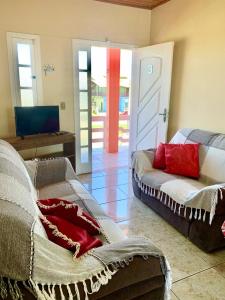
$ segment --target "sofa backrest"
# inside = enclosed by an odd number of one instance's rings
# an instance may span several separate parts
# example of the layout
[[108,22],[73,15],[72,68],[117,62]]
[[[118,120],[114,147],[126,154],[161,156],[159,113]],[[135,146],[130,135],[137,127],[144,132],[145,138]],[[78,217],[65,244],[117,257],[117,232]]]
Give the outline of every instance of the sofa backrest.
[[34,220],[37,220],[34,228],[37,228],[37,232],[42,236],[45,236],[45,232],[39,218],[40,211],[36,203],[37,199],[37,193],[34,187],[30,177],[25,166],[24,162],[22,158],[19,154],[10,144],[3,140],[0,140],[0,201],[7,201],[23,209],[32,216]]
[[171,140],[170,143],[201,143],[199,156],[200,160],[200,176],[201,174],[200,180],[201,180],[208,184],[219,183],[225,183],[225,134],[209,132],[204,130],[196,129],[191,129],[185,128],[178,131]]
[[[5,194],[5,197],[11,197],[12,201],[28,210],[30,212],[35,212],[36,210],[37,193],[32,183],[22,158],[16,150],[8,143],[0,139],[0,179],[2,184],[0,186],[0,195]],[[7,200],[10,201],[10,199]]]

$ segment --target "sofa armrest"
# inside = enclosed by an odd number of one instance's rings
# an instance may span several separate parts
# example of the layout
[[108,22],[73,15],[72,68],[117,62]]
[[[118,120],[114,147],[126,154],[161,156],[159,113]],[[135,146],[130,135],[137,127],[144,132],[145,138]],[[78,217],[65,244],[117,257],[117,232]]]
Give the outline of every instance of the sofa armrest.
[[91,294],[90,300],[99,300],[97,299],[106,300],[122,300],[145,299],[150,299],[159,300],[164,299],[165,289],[165,277],[161,269],[160,259],[155,257],[150,257],[147,261],[140,257],[134,257],[133,261],[127,266],[123,268],[120,268],[118,272],[114,275],[107,285],[102,286],[98,293]]
[[77,179],[77,177],[70,162],[68,158],[61,157],[59,158],[41,160],[25,161],[25,164],[32,181],[35,187],[35,188],[39,189],[45,186],[56,183],[61,182],[66,180],[70,180]]
[[132,167],[134,170],[139,179],[147,172],[150,172],[153,168],[153,164],[155,149],[151,149],[147,150],[142,150],[136,151],[132,153]]
[[[120,269],[112,278],[107,285],[103,285],[98,292],[89,295],[89,300],[135,300],[140,299],[147,300],[152,299],[156,300],[160,300],[164,299],[165,291],[165,278],[161,270],[159,258],[152,257],[146,261],[139,257],[135,257],[133,261],[129,265],[125,267]],[[36,300],[36,298],[30,290],[26,289],[22,283],[17,282],[21,292],[24,300]],[[85,295],[83,289],[83,284],[79,282],[78,286],[80,293],[80,299],[85,299]],[[61,293],[57,285],[55,289],[55,300],[59,300],[62,299]],[[66,286],[62,286],[62,290],[65,295],[69,295]],[[88,291],[90,289],[90,282],[88,279],[87,284]],[[5,300],[13,300],[10,294]],[[71,283],[71,290],[75,289]]]
[[[225,189],[223,188],[222,190],[221,188],[222,194],[219,193],[218,200],[216,208],[216,210],[215,214],[218,216],[225,216]],[[224,218],[225,220],[225,217]]]

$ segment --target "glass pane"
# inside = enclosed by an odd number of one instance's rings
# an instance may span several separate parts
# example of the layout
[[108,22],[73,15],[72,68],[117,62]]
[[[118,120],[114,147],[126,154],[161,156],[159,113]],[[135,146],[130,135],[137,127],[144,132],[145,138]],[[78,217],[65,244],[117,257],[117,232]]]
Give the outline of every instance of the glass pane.
[[82,70],[87,70],[87,51],[79,51],[79,69]]
[[88,92],[80,92],[80,109],[88,109]]
[[17,45],[18,59],[19,64],[30,65],[31,65],[31,46],[28,44],[22,44],[18,43]]
[[99,142],[95,143],[95,141],[92,145],[92,148],[96,149],[100,149],[98,148],[103,149],[104,147],[104,143],[103,142]]
[[92,138],[93,140],[97,139],[97,140],[105,138],[104,137],[104,132],[93,132],[92,134]]
[[82,90],[87,90],[88,88],[88,83],[87,72],[79,72],[79,89]]
[[88,144],[88,130],[81,130],[80,133],[80,142],[81,146],[87,146]]
[[88,126],[88,112],[80,112],[80,128],[87,128]]
[[88,163],[89,159],[89,149],[87,148],[81,148],[81,163]]
[[21,96],[21,106],[32,106],[34,105],[33,92],[31,89],[22,89],[20,90]]
[[32,77],[31,68],[29,67],[19,67],[19,71],[20,85],[22,87],[32,87]]

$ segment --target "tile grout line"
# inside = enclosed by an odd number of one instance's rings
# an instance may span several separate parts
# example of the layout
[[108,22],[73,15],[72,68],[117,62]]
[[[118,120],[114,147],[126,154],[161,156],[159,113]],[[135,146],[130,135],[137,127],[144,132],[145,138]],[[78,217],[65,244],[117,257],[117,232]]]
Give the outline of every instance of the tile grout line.
[[[116,170],[118,170],[118,168],[114,168],[116,169],[115,172],[114,171],[111,173],[109,173],[107,174],[107,170],[103,169],[104,170],[100,170],[95,172],[96,171],[86,174],[77,175],[79,176],[77,177],[82,176],[80,177],[85,176],[91,176],[96,174],[98,176],[90,177],[93,178],[103,177],[116,175],[123,174],[128,174],[129,172],[129,168],[124,167],[122,168],[126,170],[122,170],[118,172]],[[106,174],[102,174],[105,172]],[[98,174],[99,172],[99,176]]]
[[[105,205],[103,204],[118,202],[130,199],[133,197],[127,197],[127,198],[115,200],[116,201],[110,201],[102,203],[100,203],[96,202],[100,205]],[[96,201],[98,200],[92,195]]]
[[[198,252],[194,254],[196,254],[196,257],[197,255],[200,259],[201,257],[201,261],[202,260],[207,263],[208,263],[208,261],[205,257],[204,259]],[[225,263],[225,258],[223,262],[222,261],[214,264],[211,266],[209,267],[212,268],[213,268],[221,264]],[[190,241],[192,243],[188,238],[187,237],[187,241]],[[202,251],[201,248],[200,251]]]
[[[183,278],[173,282],[173,284],[175,284],[179,282],[187,279],[203,272],[207,271],[211,269],[213,269],[213,267],[208,267],[210,268],[207,268],[203,270],[197,272],[187,276]],[[221,276],[223,277],[222,274]]]
[[[117,188],[121,190],[119,191],[122,191],[124,193],[120,188],[119,186],[124,185],[129,185],[130,184],[129,180],[127,183],[123,183],[118,185],[111,184],[113,185],[108,185],[100,187],[99,187],[92,189],[91,187],[91,190],[108,189],[106,188]],[[84,184],[88,185],[88,183],[83,183],[85,184],[81,183],[84,185],[86,185]],[[86,188],[87,190],[87,187],[83,186]]]
[[[83,183],[85,184],[82,183],[83,186],[90,192],[93,190],[107,189],[110,188],[118,188],[121,192],[125,193],[117,186],[119,185],[114,185],[104,186],[99,188],[89,189],[84,185],[89,183]],[[126,185],[126,182],[125,184],[120,184],[122,185]],[[129,183],[130,182],[127,183],[128,185]]]
[[216,272],[224,278],[225,278],[225,275],[223,275],[214,268],[216,267],[224,264],[224,262],[222,262],[212,267]]
[[171,290],[171,291],[175,296],[178,300],[181,300],[172,289]]

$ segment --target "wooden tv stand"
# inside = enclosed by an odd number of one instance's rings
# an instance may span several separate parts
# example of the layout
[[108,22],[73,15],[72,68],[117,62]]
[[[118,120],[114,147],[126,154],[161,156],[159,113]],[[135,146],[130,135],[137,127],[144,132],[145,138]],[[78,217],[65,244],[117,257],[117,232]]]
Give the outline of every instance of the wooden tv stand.
[[18,137],[6,138],[5,140],[11,144],[17,151],[32,149],[42,147],[55,145],[62,144],[63,146],[63,151],[39,156],[36,158],[51,158],[63,156],[63,157],[67,157],[70,161],[75,171],[76,170],[75,153],[75,136],[73,133],[65,132],[58,132],[60,133],[52,134],[41,134],[29,136],[23,137],[25,138]]

